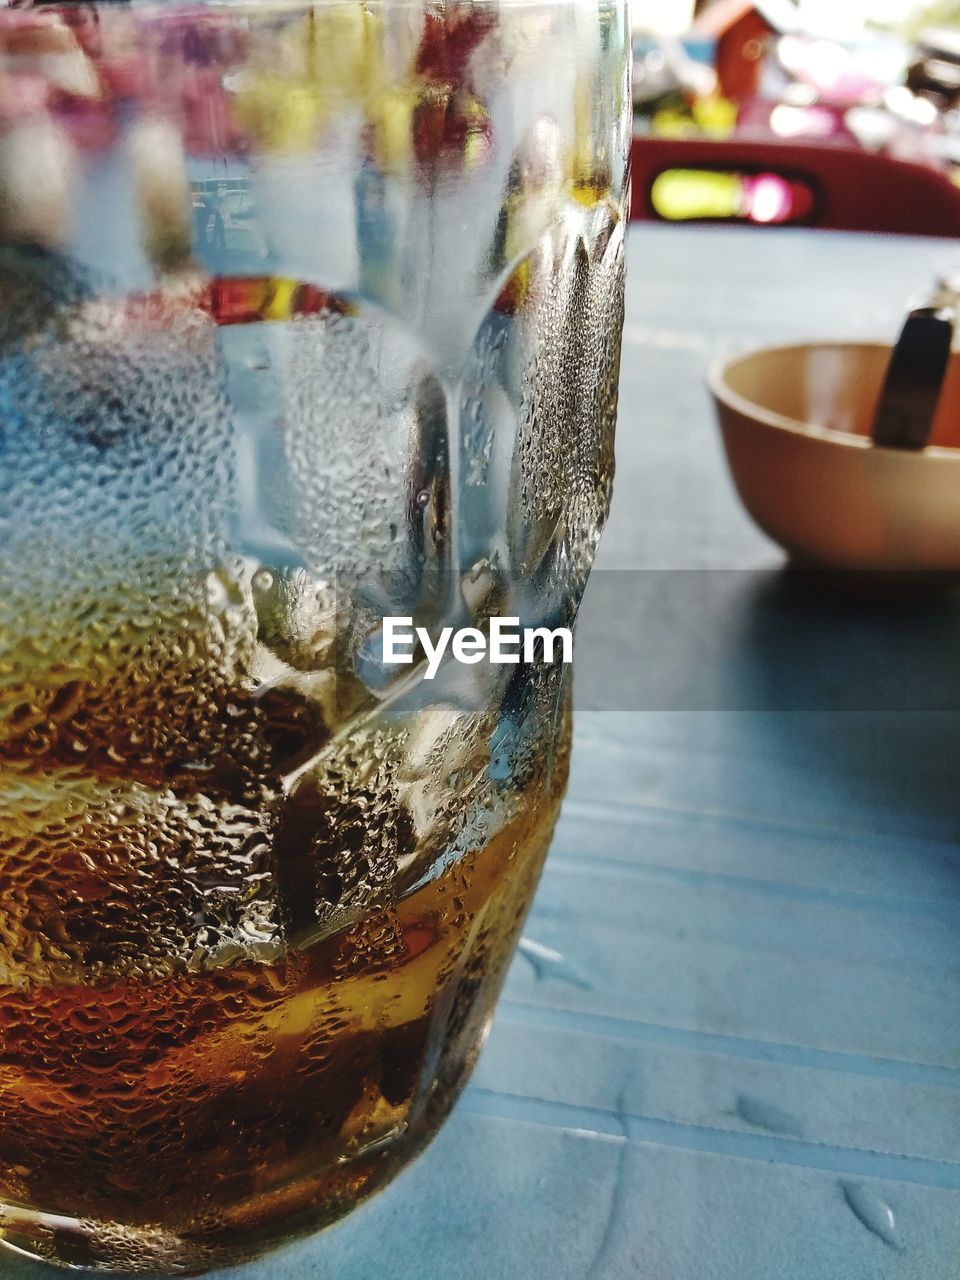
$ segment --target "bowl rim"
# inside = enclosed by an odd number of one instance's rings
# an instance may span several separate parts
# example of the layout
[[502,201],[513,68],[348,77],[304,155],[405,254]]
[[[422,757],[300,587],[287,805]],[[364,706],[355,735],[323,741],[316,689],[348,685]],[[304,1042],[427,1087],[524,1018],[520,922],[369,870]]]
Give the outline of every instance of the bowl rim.
[[[726,373],[733,366],[758,356],[815,349],[853,350],[876,349],[892,351],[892,344],[878,340],[819,339],[753,347],[729,357],[718,357],[711,361],[707,371],[707,385],[715,400],[758,424],[824,443],[884,455],[893,455],[903,462],[931,459],[960,462],[960,448],[932,445],[916,450],[877,445],[868,437],[814,425],[767,408],[735,392],[726,381]],[[951,359],[960,359],[960,351],[954,350]]]

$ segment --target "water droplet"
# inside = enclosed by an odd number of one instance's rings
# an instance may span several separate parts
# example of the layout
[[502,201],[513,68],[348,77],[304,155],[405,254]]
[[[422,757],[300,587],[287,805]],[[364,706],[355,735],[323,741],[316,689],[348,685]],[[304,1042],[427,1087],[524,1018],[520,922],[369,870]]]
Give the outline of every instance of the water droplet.
[[224,609],[229,603],[230,597],[226,585],[216,573],[210,573],[206,580],[206,591],[208,604],[213,609],[218,611]]
[[423,489],[418,492],[416,499],[417,506],[422,510],[428,506],[430,501],[430,493],[428,489]]
[[860,1183],[844,1182],[840,1184],[846,1204],[865,1228],[895,1250],[901,1250],[895,1215],[891,1207],[874,1192]]
[[269,591],[272,587],[274,583],[274,577],[270,570],[264,568],[260,568],[252,575],[251,584],[255,591],[264,593]]
[[591,984],[584,979],[570,966],[561,953],[530,938],[522,937],[518,945],[519,952],[530,964],[538,982],[552,978],[585,989],[590,989]]
[[736,1101],[736,1113],[748,1124],[774,1133],[797,1137],[803,1136],[803,1123],[788,1112],[762,1099],[746,1094],[738,1094]]

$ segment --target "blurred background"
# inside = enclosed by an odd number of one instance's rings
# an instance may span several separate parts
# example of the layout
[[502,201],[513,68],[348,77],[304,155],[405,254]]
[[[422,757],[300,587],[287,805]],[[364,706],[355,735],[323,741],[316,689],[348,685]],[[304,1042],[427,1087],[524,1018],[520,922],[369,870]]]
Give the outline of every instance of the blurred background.
[[[960,225],[960,0],[636,0],[633,9],[635,131],[646,141],[634,188],[634,216],[665,220],[732,219],[757,223],[804,223],[848,229],[954,234]],[[893,199],[882,189],[895,161],[924,167],[928,181],[917,175],[918,188],[901,184]],[[840,159],[854,153],[860,200],[842,191]]]

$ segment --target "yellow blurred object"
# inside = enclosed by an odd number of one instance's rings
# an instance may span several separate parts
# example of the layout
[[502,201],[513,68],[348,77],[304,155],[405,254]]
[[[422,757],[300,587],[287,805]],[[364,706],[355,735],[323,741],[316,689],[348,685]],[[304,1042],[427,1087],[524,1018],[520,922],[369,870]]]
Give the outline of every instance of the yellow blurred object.
[[384,172],[403,172],[407,167],[412,148],[413,114],[419,98],[417,85],[385,88],[381,93],[372,95],[368,111],[368,117],[374,131],[377,160]]
[[582,73],[576,83],[574,97],[574,140],[571,162],[573,185],[577,187],[580,179],[587,179],[592,173],[595,166],[591,144],[593,140],[590,127],[592,116],[592,82]]
[[[236,112],[239,120],[254,140],[273,152],[298,153],[312,148],[319,131],[349,104],[361,106],[372,116],[387,119],[382,101],[385,97],[382,52],[381,14],[369,12],[359,0],[351,4],[316,9],[289,24],[262,49],[263,63],[236,91]],[[393,146],[405,125],[401,117],[392,136]]]
[[651,132],[656,136],[665,137],[682,137],[695,136],[699,131],[692,118],[686,110],[674,107],[663,107],[656,111],[650,121]]
[[671,137],[708,136],[718,138],[729,137],[734,131],[738,109],[736,104],[718,95],[694,98],[689,108],[673,106],[661,107],[651,118],[651,130],[656,136]]
[[489,140],[487,131],[490,121],[490,115],[484,104],[472,95],[467,96],[460,94],[457,99],[459,110],[467,125],[462,157],[462,163],[465,168],[470,168],[479,163],[485,156],[489,148]]
[[729,137],[733,132],[736,124],[738,109],[737,104],[716,93],[709,96],[695,98],[691,106],[691,114],[693,121],[702,132],[709,136],[719,138]]
[[268,73],[263,73],[237,94],[236,109],[237,118],[253,139],[265,149],[274,152],[299,152],[309,149],[315,141],[321,113],[319,97],[317,91],[301,84],[297,84]]
[[294,312],[295,294],[299,284],[297,280],[279,277],[274,277],[269,282],[272,288],[262,309],[263,318],[283,320],[290,318]]
[[737,217],[742,214],[742,182],[738,174],[704,170],[670,169],[659,174],[652,184],[650,197],[655,212],[665,220],[680,221],[698,218],[722,218]]

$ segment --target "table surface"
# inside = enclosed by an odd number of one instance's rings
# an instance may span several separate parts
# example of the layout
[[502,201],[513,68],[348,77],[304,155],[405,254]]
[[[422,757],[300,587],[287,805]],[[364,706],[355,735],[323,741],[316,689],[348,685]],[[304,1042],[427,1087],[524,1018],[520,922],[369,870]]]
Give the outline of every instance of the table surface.
[[426,1154],[383,1193],[333,1230],[229,1275],[235,1280],[409,1280],[954,1280],[960,1254],[960,713],[933,673],[959,649],[956,599],[893,608],[818,596],[783,573],[781,555],[743,515],[725,471],[703,377],[709,359],[750,345],[818,335],[892,337],[906,303],[952,255],[948,243],[811,232],[641,227],[631,230],[615,503],[582,621],[578,652],[599,652],[605,680],[581,681],[571,785],[548,863],[479,1068],[453,1116]]

